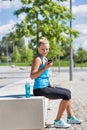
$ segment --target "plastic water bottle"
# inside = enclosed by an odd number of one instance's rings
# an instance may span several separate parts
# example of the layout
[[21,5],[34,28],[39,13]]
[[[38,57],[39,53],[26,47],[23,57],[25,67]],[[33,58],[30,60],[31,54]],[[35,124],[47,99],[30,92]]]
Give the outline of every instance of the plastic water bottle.
[[30,96],[30,85],[31,84],[27,83],[26,82],[25,87],[26,98],[29,98]]

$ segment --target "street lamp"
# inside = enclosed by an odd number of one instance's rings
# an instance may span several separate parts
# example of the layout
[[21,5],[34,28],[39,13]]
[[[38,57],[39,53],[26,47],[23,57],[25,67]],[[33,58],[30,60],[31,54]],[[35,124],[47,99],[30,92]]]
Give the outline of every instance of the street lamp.
[[58,72],[60,72],[60,60],[61,48],[61,43],[59,43],[59,50],[58,61]]
[[[70,42],[70,80],[74,79],[73,78],[73,50],[71,40]],[[70,0],[70,12],[72,15],[72,0]],[[72,28],[72,19],[70,19],[70,28]],[[70,32],[70,34],[70,39],[72,36]]]

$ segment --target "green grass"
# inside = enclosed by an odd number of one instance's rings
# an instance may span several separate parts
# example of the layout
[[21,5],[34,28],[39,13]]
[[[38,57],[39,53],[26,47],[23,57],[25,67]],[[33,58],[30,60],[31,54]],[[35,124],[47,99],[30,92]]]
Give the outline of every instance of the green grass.
[[32,64],[26,63],[1,63],[0,66],[9,66],[13,65],[18,66],[30,66]]
[[85,63],[76,63],[76,67],[87,67],[87,62]]
[[[60,60],[60,66],[63,67],[69,67],[70,61],[68,61]],[[75,67],[87,67],[87,62],[85,63],[75,63]],[[59,62],[58,64],[58,61],[55,61],[53,65],[54,66],[58,66]]]
[[[69,65],[69,61],[60,61],[60,66],[64,67],[68,67]],[[58,61],[54,61],[53,66],[58,66],[59,62],[58,64]]]
[[[9,66],[13,65],[18,66],[31,66],[31,64],[27,63],[0,63],[0,66]],[[60,60],[60,66],[63,67],[69,67],[69,61]],[[87,67],[87,62],[82,64],[80,63],[75,63],[75,67]],[[58,66],[59,62],[58,64],[58,60],[57,60],[53,62],[53,66],[56,66],[54,67]]]

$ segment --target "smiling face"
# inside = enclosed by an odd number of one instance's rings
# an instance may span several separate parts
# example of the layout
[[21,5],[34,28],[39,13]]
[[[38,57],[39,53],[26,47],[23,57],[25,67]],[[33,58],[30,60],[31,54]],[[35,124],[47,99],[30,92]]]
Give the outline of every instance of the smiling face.
[[47,43],[42,43],[42,45],[41,43],[39,47],[38,45],[38,50],[39,54],[43,57],[46,57],[49,51],[49,44]]

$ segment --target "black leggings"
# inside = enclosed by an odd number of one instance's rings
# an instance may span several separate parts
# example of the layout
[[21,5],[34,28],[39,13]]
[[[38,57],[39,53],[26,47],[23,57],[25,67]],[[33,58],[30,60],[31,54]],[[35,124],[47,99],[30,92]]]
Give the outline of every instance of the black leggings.
[[46,87],[44,88],[38,89],[34,89],[33,92],[35,96],[43,96],[50,99],[60,99],[67,100],[71,99],[71,91],[65,88],[59,87]]

